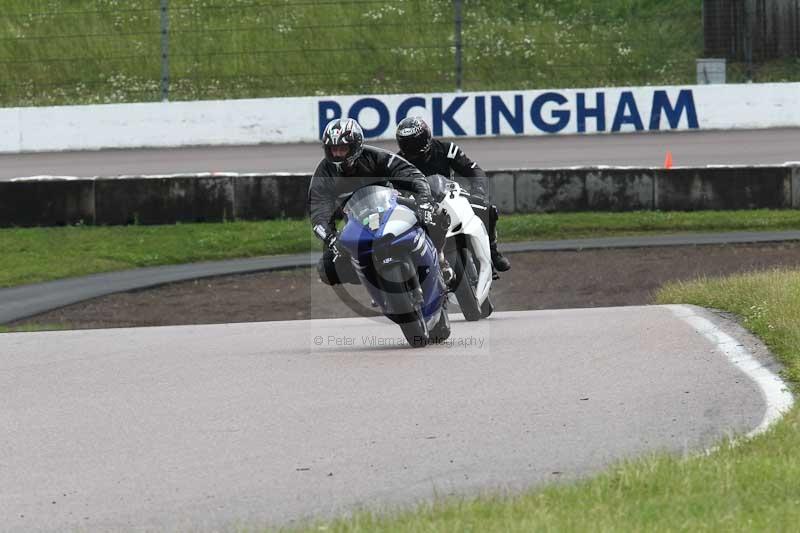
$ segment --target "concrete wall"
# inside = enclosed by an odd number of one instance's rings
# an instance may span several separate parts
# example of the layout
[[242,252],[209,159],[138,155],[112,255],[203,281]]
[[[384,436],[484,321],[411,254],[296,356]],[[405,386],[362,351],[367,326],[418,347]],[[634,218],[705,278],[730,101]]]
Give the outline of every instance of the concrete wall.
[[66,180],[64,181],[35,181],[22,183],[0,182],[0,226],[46,226],[85,223],[92,223],[95,219],[95,182],[88,180]]
[[[203,174],[195,175],[79,179],[75,178],[21,179],[0,183],[0,226],[47,226],[84,223],[101,225],[140,224],[170,224],[178,222],[217,222],[225,220],[257,220],[305,216],[309,175]],[[503,213],[526,213],[572,211],[687,210],[713,209],[800,208],[800,163],[777,166],[672,168],[612,168],[526,169],[490,171],[489,196]]]
[[800,208],[800,163],[797,165],[792,167],[792,175],[790,185],[789,184],[791,199],[791,206],[794,208]]
[[250,145],[266,143],[317,142],[327,121],[342,116],[358,119],[368,139],[394,139],[396,124],[409,114],[426,116],[436,136],[461,137],[534,136],[558,134],[608,134],[642,131],[753,129],[800,126],[800,83],[698,85],[447,93],[326,96],[208,101],[15,108],[0,108],[0,153],[203,145]]

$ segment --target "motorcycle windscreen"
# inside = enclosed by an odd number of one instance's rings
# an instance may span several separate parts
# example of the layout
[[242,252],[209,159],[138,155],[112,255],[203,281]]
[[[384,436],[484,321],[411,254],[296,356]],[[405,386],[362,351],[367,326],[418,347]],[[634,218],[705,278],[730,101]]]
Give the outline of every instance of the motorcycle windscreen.
[[[345,204],[343,210],[348,219],[353,219],[362,223],[366,227],[370,222],[370,216],[378,215],[378,219],[382,218],[381,215],[389,211],[392,205],[392,201],[397,194],[397,190],[382,186],[373,185],[361,188],[354,192]],[[378,228],[370,228],[374,230]]]
[[383,229],[381,233],[384,235],[392,234],[396,236],[402,235],[413,228],[417,223],[417,219],[415,213],[409,209],[403,206],[396,206],[389,216],[386,220]]
[[354,259],[371,252],[374,239],[380,236],[379,230],[391,211],[393,199],[396,192],[390,188],[379,186],[368,186],[357,190],[350,197],[343,207],[347,222],[340,236],[340,243]]

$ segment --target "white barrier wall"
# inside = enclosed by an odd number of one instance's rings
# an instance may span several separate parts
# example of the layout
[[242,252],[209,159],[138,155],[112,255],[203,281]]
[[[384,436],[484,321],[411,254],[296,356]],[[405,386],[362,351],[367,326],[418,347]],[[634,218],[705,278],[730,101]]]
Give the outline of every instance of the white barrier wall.
[[280,98],[243,100],[99,105],[0,109],[0,152],[15,152],[205,145],[311,142],[318,140],[326,121],[343,115],[358,119],[370,139],[388,139],[394,137],[394,125],[407,115],[421,115],[428,118],[436,136],[464,136],[584,134],[676,130],[753,129],[800,126],[800,83],[719,85],[425,94]]

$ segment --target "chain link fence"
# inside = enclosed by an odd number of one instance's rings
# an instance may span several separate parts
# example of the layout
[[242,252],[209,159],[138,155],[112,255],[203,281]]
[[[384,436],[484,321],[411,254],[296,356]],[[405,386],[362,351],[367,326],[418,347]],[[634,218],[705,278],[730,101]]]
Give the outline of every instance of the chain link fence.
[[733,76],[740,79],[798,79],[797,73],[800,68],[800,0],[704,0],[704,47],[706,56],[727,58],[733,63]]
[[[703,7],[701,0],[540,0],[335,0],[4,0],[8,7],[0,12],[0,102],[1,106],[16,106],[342,94],[555,88],[695,83],[697,58],[704,54]],[[800,65],[780,74],[780,78],[799,79]]]

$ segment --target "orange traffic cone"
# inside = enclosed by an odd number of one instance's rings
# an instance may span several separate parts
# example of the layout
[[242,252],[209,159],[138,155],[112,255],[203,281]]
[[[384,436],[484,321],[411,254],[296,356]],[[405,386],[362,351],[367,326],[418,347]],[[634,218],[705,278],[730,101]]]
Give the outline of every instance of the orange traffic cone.
[[667,169],[671,169],[673,165],[673,159],[671,151],[667,151],[664,164],[664,168]]

